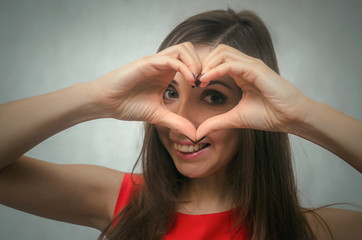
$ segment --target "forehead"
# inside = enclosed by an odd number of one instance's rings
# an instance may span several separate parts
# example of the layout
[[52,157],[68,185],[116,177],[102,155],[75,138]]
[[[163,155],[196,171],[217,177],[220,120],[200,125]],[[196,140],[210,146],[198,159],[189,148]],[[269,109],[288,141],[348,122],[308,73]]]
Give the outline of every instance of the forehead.
[[213,47],[209,45],[198,44],[196,45],[195,46],[196,52],[198,55],[201,61],[202,63],[203,61],[213,49]]

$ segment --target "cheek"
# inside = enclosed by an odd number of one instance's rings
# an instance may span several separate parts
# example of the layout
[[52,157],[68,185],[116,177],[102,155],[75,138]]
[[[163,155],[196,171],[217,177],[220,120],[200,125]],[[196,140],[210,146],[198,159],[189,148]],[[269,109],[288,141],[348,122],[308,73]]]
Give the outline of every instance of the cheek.
[[164,108],[172,112],[177,114],[179,110],[179,101],[170,101],[168,102],[164,102],[163,105],[164,103]]
[[216,146],[221,154],[222,154],[229,157],[233,157],[236,153],[238,149],[239,143],[239,139],[240,129],[226,129],[228,130],[224,130],[216,132],[215,132],[213,137],[215,141],[216,141],[220,144],[216,144]]
[[164,146],[166,146],[167,141],[169,134],[169,130],[170,132],[169,128],[157,125],[155,127],[160,139]]

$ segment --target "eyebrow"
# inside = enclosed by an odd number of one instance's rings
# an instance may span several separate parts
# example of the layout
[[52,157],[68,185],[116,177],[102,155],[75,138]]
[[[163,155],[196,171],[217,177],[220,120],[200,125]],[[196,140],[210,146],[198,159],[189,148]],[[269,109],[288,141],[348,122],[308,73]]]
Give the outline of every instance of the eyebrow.
[[[232,88],[224,82],[220,80],[211,80],[207,86],[209,86],[218,84],[222,85],[227,88],[231,90],[232,90]],[[170,82],[173,84],[177,86],[178,86],[178,82],[174,79]]]
[[219,80],[213,80],[209,82],[208,86],[218,84],[222,85],[227,88],[231,90],[232,90],[232,88],[224,82]]
[[178,82],[174,79],[170,82],[173,84],[177,86],[178,86]]

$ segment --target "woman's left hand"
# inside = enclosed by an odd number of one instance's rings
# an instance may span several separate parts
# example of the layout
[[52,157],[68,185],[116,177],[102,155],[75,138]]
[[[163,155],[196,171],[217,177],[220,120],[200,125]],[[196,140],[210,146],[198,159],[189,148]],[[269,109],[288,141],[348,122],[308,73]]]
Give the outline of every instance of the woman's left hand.
[[223,114],[210,118],[200,125],[197,131],[196,139],[199,139],[214,131],[230,128],[249,128],[270,131],[274,131],[291,132],[293,127],[302,122],[307,112],[308,107],[313,101],[305,96],[295,87],[267,66],[263,61],[249,56],[229,46],[223,45],[218,45],[207,57],[203,62],[202,70],[205,74],[200,78],[202,88],[212,80],[225,75],[230,75],[242,90],[243,94],[241,101],[231,110]]

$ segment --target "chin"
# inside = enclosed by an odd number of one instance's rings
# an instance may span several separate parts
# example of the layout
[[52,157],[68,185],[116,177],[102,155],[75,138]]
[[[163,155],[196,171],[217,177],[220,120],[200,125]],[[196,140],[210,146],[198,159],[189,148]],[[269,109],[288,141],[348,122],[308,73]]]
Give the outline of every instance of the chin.
[[211,173],[207,171],[204,170],[205,168],[198,166],[178,166],[178,164],[175,164],[177,169],[179,172],[179,173],[188,178],[201,178],[206,177],[211,175]]

